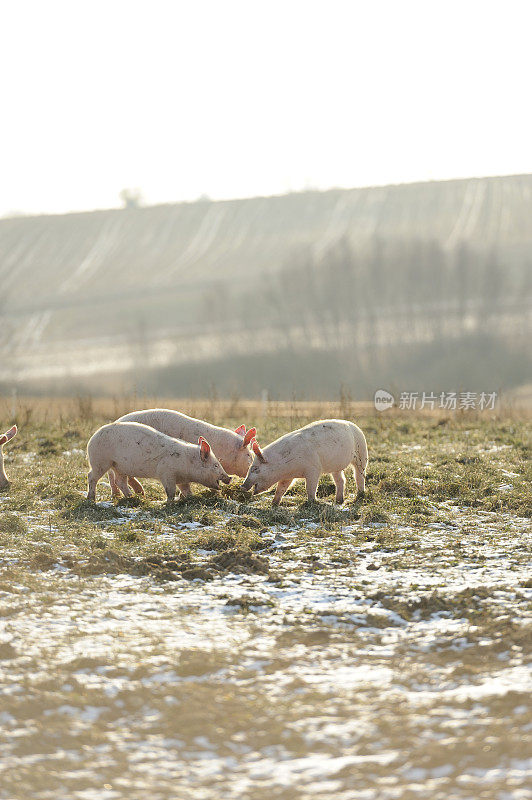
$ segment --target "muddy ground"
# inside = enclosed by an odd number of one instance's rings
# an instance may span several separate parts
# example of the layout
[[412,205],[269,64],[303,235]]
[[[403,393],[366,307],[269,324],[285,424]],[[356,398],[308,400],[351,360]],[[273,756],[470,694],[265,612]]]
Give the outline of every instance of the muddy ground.
[[[97,506],[84,500],[86,468],[84,449],[89,434],[104,420],[88,414],[27,421],[4,454],[12,490],[0,496],[0,794],[2,800],[174,798],[332,798],[336,800],[453,799],[524,800],[531,797],[530,633],[531,629],[530,513],[532,505],[528,423],[521,418],[497,415],[375,415],[367,411],[355,420],[366,431],[370,452],[367,496],[356,500],[351,477],[346,505],[335,507],[332,481],[322,478],[317,504],[306,503],[302,484],[294,485],[278,510],[271,510],[271,494],[251,499],[235,485],[218,497],[196,486],[193,500],[165,505],[161,486],[147,481],[147,498],[111,503],[108,486],[101,482]],[[257,423],[263,443],[308,419],[271,413]],[[217,420],[235,426],[244,420],[236,415]]]

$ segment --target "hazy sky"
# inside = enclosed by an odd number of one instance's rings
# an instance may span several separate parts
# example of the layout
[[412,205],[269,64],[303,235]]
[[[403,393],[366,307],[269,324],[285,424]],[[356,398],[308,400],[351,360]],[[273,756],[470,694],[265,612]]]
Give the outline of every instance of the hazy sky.
[[531,2],[475,0],[322,0],[215,1],[55,0],[13,0],[0,4],[0,212],[54,212],[120,205],[119,192],[125,187],[139,187],[147,203],[193,199],[204,193],[216,198],[282,193],[307,187],[354,186],[478,175],[532,172],[531,55]]

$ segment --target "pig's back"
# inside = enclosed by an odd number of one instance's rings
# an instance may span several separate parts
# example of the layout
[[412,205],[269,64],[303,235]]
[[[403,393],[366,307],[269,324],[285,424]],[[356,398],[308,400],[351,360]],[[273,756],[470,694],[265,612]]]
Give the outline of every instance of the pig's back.
[[107,449],[111,448],[116,451],[120,449],[141,448],[146,452],[165,451],[172,452],[180,445],[173,438],[145,424],[132,421],[116,422],[105,425],[98,429],[88,442],[88,451],[93,450],[97,447]]
[[265,453],[271,446],[283,459],[306,464],[313,463],[321,468],[322,472],[331,472],[343,469],[351,462],[354,451],[354,445],[353,424],[343,420],[320,420],[282,436],[266,448]]
[[318,458],[323,472],[335,472],[343,469],[351,462],[354,451],[354,440],[351,422],[342,420],[328,419],[309,424],[300,430],[300,434],[308,445]]
[[171,437],[195,444],[201,435],[209,441],[209,436],[216,427],[171,409],[148,409],[124,415],[117,422],[135,422],[150,426],[158,431]]

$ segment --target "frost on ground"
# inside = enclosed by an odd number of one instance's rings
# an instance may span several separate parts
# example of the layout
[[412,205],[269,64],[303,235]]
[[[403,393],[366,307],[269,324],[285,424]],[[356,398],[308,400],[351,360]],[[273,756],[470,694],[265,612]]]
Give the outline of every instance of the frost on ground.
[[[388,526],[352,524],[328,532],[316,524],[278,525],[262,533],[267,573],[229,571],[203,579],[158,580],[129,573],[82,575],[57,562],[40,574],[17,573],[15,563],[5,564],[0,589],[3,626],[0,648],[1,716],[0,798],[45,798],[134,797],[148,791],[153,798],[177,797],[179,792],[204,798],[235,797],[404,798],[527,798],[529,794],[530,674],[525,660],[531,589],[527,577],[529,533],[526,519],[473,514],[448,506],[449,524],[418,529],[398,525],[385,545]],[[121,525],[144,512],[128,509],[118,517]],[[165,538],[177,536],[178,526],[163,533]],[[217,552],[201,551],[203,563]],[[39,528],[31,527],[30,534],[38,542]],[[186,523],[179,533],[196,530]]]
[[[324,501],[313,506],[292,495],[281,510],[270,511],[267,499],[250,502],[206,496],[168,509],[156,499],[116,504],[104,499],[97,508],[84,502],[81,485],[65,488],[58,454],[55,490],[35,476],[35,460],[20,457],[20,463],[34,483],[37,499],[31,503],[23,492],[0,498],[0,799],[9,800],[176,798],[375,800],[525,800],[531,797],[532,682],[529,662],[531,633],[530,520],[514,509],[523,507],[515,492],[499,486],[523,481],[521,464],[500,455],[509,452],[487,440],[483,457],[475,441],[465,454],[446,456],[445,444],[405,453],[409,481],[376,454],[368,498],[339,509]],[[489,458],[493,474],[465,488],[444,482],[437,461],[445,456],[446,481],[461,480],[478,458]],[[69,461],[82,466],[83,456],[69,443]]]

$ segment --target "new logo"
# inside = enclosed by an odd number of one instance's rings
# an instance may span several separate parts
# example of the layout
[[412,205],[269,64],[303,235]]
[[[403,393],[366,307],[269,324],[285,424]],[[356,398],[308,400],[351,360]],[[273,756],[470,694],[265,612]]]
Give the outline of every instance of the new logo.
[[374,401],[375,409],[379,411],[384,411],[390,409],[394,404],[394,398],[392,394],[387,391],[383,389],[379,389],[375,391],[374,397]]

